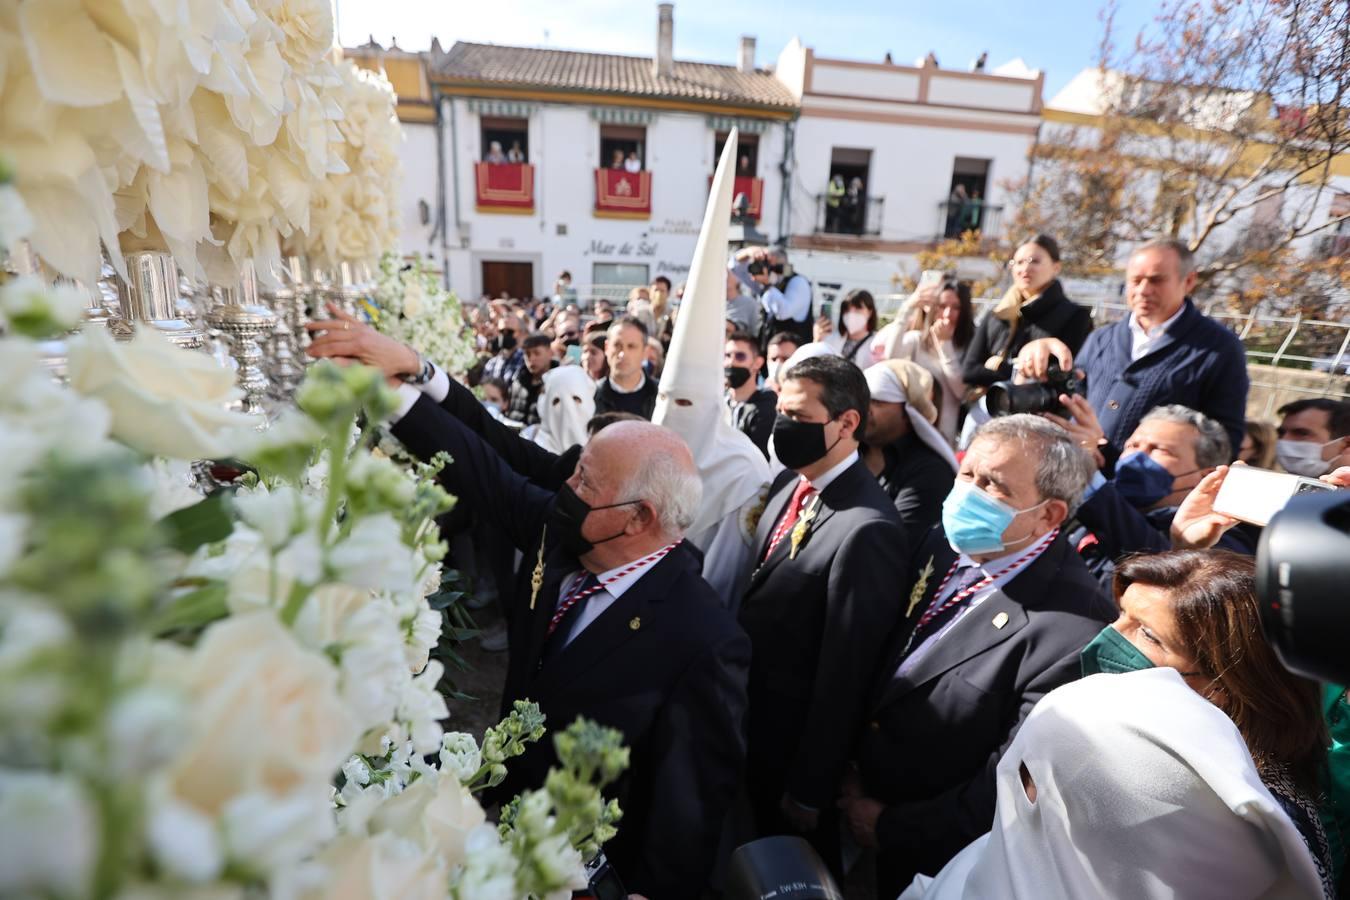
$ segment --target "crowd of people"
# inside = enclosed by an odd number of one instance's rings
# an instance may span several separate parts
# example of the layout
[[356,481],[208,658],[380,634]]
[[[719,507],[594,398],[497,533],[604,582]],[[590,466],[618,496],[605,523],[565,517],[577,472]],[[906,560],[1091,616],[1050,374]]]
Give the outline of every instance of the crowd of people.
[[[1008,292],[977,322],[968,286],[952,279],[922,288],[885,324],[868,291],[847,293],[831,319],[813,319],[813,288],[778,249],[744,248],[726,260],[725,296],[692,296],[663,277],[632,292],[624,309],[602,300],[583,310],[564,272],[551,302],[490,301],[469,313],[482,358],[463,383],[357,321],[318,323],[311,355],[351,357],[382,368],[403,398],[392,431],[418,456],[450,452],[445,482],[457,496],[454,555],[496,592],[508,629],[484,644],[510,650],[505,702],[529,696],[556,722],[584,714],[623,731],[632,766],[617,790],[625,817],[606,853],[630,889],[653,899],[715,895],[729,848],[757,836],[801,834],[839,877],[855,865],[874,866],[877,897],[1336,897],[1350,843],[1350,706],[1344,685],[1320,684],[1285,670],[1260,628],[1253,556],[1261,529],[1215,510],[1215,499],[1236,464],[1276,469],[1350,489],[1350,401],[1314,397],[1285,404],[1276,424],[1246,421],[1248,375],[1240,341],[1194,306],[1195,265],[1187,246],[1167,239],[1140,245],[1127,261],[1125,319],[1101,327],[1063,292],[1058,243],[1040,234],[1015,248]],[[989,399],[1010,383],[1072,384],[1039,411],[1007,413]],[[500,797],[542,778],[554,751],[540,744],[514,765]],[[694,317],[716,314],[725,344],[688,357]],[[711,371],[721,395],[712,419],[683,384]],[[740,447],[709,437],[726,427]]]

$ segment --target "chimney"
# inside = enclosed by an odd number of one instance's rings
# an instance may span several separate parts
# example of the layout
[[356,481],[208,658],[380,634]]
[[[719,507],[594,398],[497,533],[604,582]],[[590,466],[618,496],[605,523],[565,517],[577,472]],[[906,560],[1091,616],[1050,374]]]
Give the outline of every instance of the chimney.
[[740,39],[740,48],[738,70],[749,75],[755,71],[755,59],[756,37],[743,35]]
[[673,3],[658,3],[658,30],[656,55],[653,60],[653,77],[670,77],[673,73]]

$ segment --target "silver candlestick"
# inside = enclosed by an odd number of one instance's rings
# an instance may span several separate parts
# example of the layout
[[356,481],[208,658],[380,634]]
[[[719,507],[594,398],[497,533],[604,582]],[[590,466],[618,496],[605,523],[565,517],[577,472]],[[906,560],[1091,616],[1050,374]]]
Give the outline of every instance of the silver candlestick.
[[207,319],[210,325],[221,332],[230,343],[231,354],[238,364],[237,384],[243,392],[242,411],[260,418],[260,427],[265,427],[266,421],[265,401],[269,385],[267,376],[262,366],[264,357],[258,341],[272,331],[276,324],[276,317],[258,302],[256,279],[251,265],[247,265],[238,287],[220,290],[222,302],[208,313]]
[[292,301],[284,317],[291,331],[297,365],[302,369],[309,363],[305,351],[311,343],[311,337],[305,326],[310,320],[310,305],[312,300],[317,307],[318,301],[309,264],[305,257],[296,255],[285,256],[281,282],[292,292]]
[[[315,271],[315,281],[320,287],[318,294],[322,300],[332,302],[348,315],[356,316],[358,311],[357,303],[368,294],[368,286],[362,282],[360,266],[347,261],[341,261],[334,266]],[[326,309],[319,313],[326,316]]]
[[183,318],[179,306],[180,297],[177,268],[171,255],[161,251],[134,251],[126,254],[127,280],[119,283],[119,301],[122,317],[113,323],[113,330],[119,337],[128,338],[134,328],[145,326],[153,329],[180,347],[191,349],[199,348],[205,339],[202,331]]
[[279,400],[290,399],[303,375],[303,368],[298,362],[292,320],[295,309],[295,291],[285,285],[261,293],[262,300],[271,310],[275,319],[274,325],[266,340],[266,346],[269,352],[269,365],[274,397]]

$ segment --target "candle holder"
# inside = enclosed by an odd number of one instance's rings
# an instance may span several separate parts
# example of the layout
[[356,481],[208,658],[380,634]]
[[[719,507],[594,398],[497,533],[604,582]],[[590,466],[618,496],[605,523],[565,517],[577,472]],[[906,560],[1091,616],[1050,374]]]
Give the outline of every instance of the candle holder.
[[311,337],[305,326],[310,320],[311,305],[316,308],[320,302],[317,297],[312,273],[307,258],[297,255],[288,255],[284,260],[281,283],[292,292],[292,301],[284,316],[292,335],[296,363],[301,370],[309,364],[305,352],[311,342]]
[[318,296],[324,301],[331,301],[350,316],[358,315],[358,302],[368,294],[368,277],[364,283],[361,276],[363,267],[368,276],[369,268],[347,261],[341,261],[334,266],[315,271],[315,282],[319,285]]
[[284,401],[292,397],[303,375],[303,366],[298,362],[293,323],[295,312],[296,291],[283,283],[283,286],[261,293],[262,300],[271,310],[275,319],[272,329],[266,337],[266,343],[273,398]]
[[276,317],[258,301],[255,273],[250,263],[245,268],[238,287],[216,289],[222,302],[207,314],[207,320],[211,327],[221,332],[229,343],[231,355],[238,364],[236,381],[243,394],[241,412],[261,418],[260,428],[266,426],[266,411],[264,405],[269,386],[267,375],[263,368],[264,355],[258,342],[276,327]]
[[202,346],[206,335],[183,317],[179,306],[180,296],[177,268],[171,255],[162,251],[133,251],[125,254],[128,278],[118,284],[121,317],[112,323],[112,330],[119,338],[128,339],[137,327],[147,327],[153,329],[177,345],[186,349],[195,349]]

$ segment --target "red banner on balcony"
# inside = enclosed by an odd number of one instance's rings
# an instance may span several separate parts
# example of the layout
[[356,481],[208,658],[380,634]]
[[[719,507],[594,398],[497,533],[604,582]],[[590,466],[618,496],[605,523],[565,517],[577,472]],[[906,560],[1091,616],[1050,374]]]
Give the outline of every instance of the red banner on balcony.
[[596,198],[595,215],[602,217],[647,219],[651,214],[651,173],[647,171],[632,173],[619,169],[596,169]]
[[478,161],[475,165],[476,185],[476,208],[479,212],[529,214],[534,211],[533,194],[534,168],[531,164],[509,163],[496,164]]
[[[761,214],[763,182],[761,178],[748,176],[735,176],[733,190],[733,204],[736,196],[743,194],[747,197],[748,203],[747,211],[751,218],[758,220]],[[708,182],[711,189],[713,176],[709,176]]]

